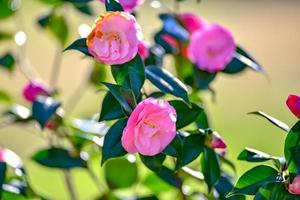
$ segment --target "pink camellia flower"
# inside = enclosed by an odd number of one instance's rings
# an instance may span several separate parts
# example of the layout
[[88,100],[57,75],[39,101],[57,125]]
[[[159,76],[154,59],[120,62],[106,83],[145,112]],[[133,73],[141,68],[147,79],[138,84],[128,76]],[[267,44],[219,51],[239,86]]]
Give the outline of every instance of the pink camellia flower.
[[288,191],[292,194],[300,195],[300,175],[297,175],[293,180],[293,182],[292,183],[288,185]]
[[145,42],[141,41],[138,46],[138,52],[142,59],[144,60],[149,57],[149,51],[148,46]]
[[290,110],[296,117],[300,118],[300,96],[294,95],[289,95],[288,99],[287,99],[286,103]]
[[160,100],[152,98],[147,98],[138,104],[130,116],[128,120],[126,128],[124,129],[121,141],[122,141],[122,145],[127,152],[132,153],[139,153],[150,156],[155,155],[163,151],[166,147],[173,139],[176,135],[176,125],[177,115],[175,110],[168,102],[164,100]]
[[23,89],[23,96],[26,100],[30,102],[34,102],[36,100],[37,96],[42,95],[49,96],[50,94],[51,93],[49,88],[43,83],[39,81],[35,80],[33,80],[26,84],[24,88]]
[[225,143],[223,138],[216,132],[213,132],[212,136],[211,147],[215,149],[225,149],[227,147]]
[[[129,12],[133,12],[137,6],[138,6],[144,3],[144,0],[119,0],[119,2],[124,10],[125,11]],[[100,0],[100,2],[105,3],[105,0]]]
[[202,30],[208,24],[205,20],[194,14],[190,13],[181,13],[183,14],[179,14],[178,17],[182,22],[184,26],[190,34],[198,30]]
[[188,56],[190,60],[196,64],[199,69],[213,73],[223,70],[226,66],[232,59],[234,55],[235,51],[235,45],[234,40],[231,34],[228,30],[223,27],[219,25],[207,25],[203,30],[199,30],[194,32],[191,37],[191,40],[188,47]]
[[103,15],[99,17],[94,26],[93,29],[87,38],[87,46],[89,51],[95,58],[97,60],[105,64],[111,65],[118,64],[122,64],[129,61],[136,56],[138,50],[138,46],[142,38],[142,35],[140,27],[137,23],[135,18],[131,14],[124,12],[108,12]]

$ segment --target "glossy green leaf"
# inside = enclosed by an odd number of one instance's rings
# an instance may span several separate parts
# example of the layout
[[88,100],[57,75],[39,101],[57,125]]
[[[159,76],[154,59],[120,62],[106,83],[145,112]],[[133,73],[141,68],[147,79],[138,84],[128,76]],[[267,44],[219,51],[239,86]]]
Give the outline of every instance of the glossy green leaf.
[[261,111],[254,111],[256,112],[252,112],[248,114],[252,114],[260,116],[266,119],[273,124],[278,127],[287,132],[289,132],[290,129],[289,126],[275,118]]
[[1,0],[0,3],[0,19],[3,19],[8,17],[14,14],[15,11],[12,8],[12,1],[10,0]]
[[158,154],[154,156],[145,156],[140,154],[140,157],[145,166],[146,166],[150,169],[154,171],[158,171],[162,168],[164,160],[165,160],[166,156],[163,154]]
[[86,42],[86,38],[81,38],[76,40],[72,43],[72,44],[65,48],[63,51],[71,50],[75,50],[79,51],[87,56],[93,56],[89,53]]
[[10,95],[5,91],[0,89],[0,104],[1,102],[6,103],[11,103],[12,101],[12,99]]
[[200,70],[196,67],[194,67],[193,80],[194,78],[194,85],[197,89],[202,90],[209,89],[210,87],[210,83],[216,78],[217,74],[215,73],[211,73],[204,71]]
[[127,188],[133,186],[137,181],[138,175],[138,171],[136,163],[132,163],[127,160],[127,159],[123,158],[119,158],[117,159],[112,159],[107,162],[104,167],[104,170],[106,182],[110,188],[110,189],[114,189]]
[[46,124],[56,112],[56,111],[61,104],[62,103],[50,97],[39,96],[34,102],[32,106],[32,114],[34,119],[40,124],[41,128],[45,128],[44,127]]
[[124,149],[121,144],[121,139],[123,131],[127,123],[127,119],[122,119],[118,121],[112,126],[111,127],[107,133],[104,138],[104,142],[102,152],[102,159],[101,164],[103,165],[105,161],[111,158],[119,157],[124,155],[127,153]]
[[[300,145],[300,121],[298,121],[291,129],[288,134],[285,141],[284,152],[285,157],[288,163],[288,168],[290,173],[297,173],[298,169],[295,157],[297,152],[294,151],[296,147]],[[299,168],[300,170],[300,165]]]
[[177,114],[177,118],[176,125],[177,129],[180,129],[194,122],[200,115],[200,114],[205,111],[200,107],[197,105],[193,103],[191,103],[191,107],[190,107],[185,103],[182,101],[176,100],[172,100],[174,101],[169,101],[170,105],[172,105],[175,109]]
[[124,11],[120,3],[116,0],[105,0],[105,3],[106,11]]
[[127,114],[130,114],[135,107],[136,105],[136,100],[132,90],[126,88],[119,85],[116,85],[108,83],[103,83],[109,90],[114,97],[119,103]]
[[204,144],[204,136],[199,134],[192,134],[188,136],[183,138],[182,141],[182,148],[180,154],[177,158],[176,167],[176,169],[179,169],[193,161],[203,152]]
[[144,64],[140,56],[138,55],[130,61],[121,65],[113,65],[111,66],[112,74],[117,84],[129,88],[134,92],[136,99],[140,99],[141,97],[141,88],[143,87],[145,79],[145,69]]
[[264,162],[272,159],[271,156],[263,152],[254,149],[248,148],[246,148],[239,154],[238,159],[239,160],[244,160],[250,162]]
[[5,163],[1,161],[0,162],[0,197],[1,199],[2,187],[2,186],[4,183],[6,175],[6,167],[7,169],[6,163]]
[[16,61],[14,57],[11,53],[7,52],[9,53],[7,53],[0,57],[0,67],[1,67],[9,71],[12,71],[14,68]]
[[246,195],[255,195],[258,191],[260,187],[267,183],[275,182],[277,181],[278,173],[275,169],[269,166],[264,165],[260,165],[253,168],[249,170],[240,177],[237,182],[234,188],[227,196],[227,197],[231,197],[231,196],[243,194]]
[[210,191],[215,184],[216,184],[219,179],[221,174],[219,162],[218,157],[214,150],[215,149],[213,149],[206,147],[205,146],[201,160],[201,167],[204,177],[204,179]]
[[223,174],[218,181],[215,186],[215,188],[217,191],[219,195],[220,200],[245,200],[245,196],[239,195],[233,196],[229,198],[226,198],[226,195],[232,190],[234,185],[233,184],[231,179],[228,175],[224,174]]
[[159,89],[163,92],[174,95],[175,96],[183,99],[186,103],[190,104],[188,97],[188,91],[185,85],[179,80],[165,69],[155,66],[147,66],[146,69],[146,77]]
[[149,53],[149,56],[145,59],[144,64],[145,62],[145,66],[156,65],[154,66],[162,67],[163,65],[163,60],[165,53],[165,51],[160,45],[156,44],[152,46],[148,49]]
[[156,172],[157,175],[163,180],[167,183],[174,187],[175,187],[179,188],[181,184],[180,181],[175,173],[175,172],[168,168],[164,166],[162,166],[159,171]]
[[91,6],[89,4],[85,3],[76,3],[74,4],[73,4],[76,9],[80,12],[84,14],[92,16],[93,15],[93,11]]
[[65,149],[53,147],[52,148],[46,149],[41,150],[34,154],[32,158],[33,160],[42,165],[48,167],[53,168],[66,169],[70,169],[76,167],[84,168],[87,166],[86,161],[85,161],[79,157],[75,157],[69,152]]
[[206,129],[210,128],[210,125],[208,117],[205,111],[204,111],[200,113],[195,122],[196,122],[197,127],[201,129]]
[[165,182],[160,178],[159,179],[158,175],[153,172],[153,173],[148,174],[142,182],[142,184],[146,187],[152,192],[155,194],[165,193],[166,192],[172,188],[170,185]]
[[123,113],[123,109],[113,95],[109,92],[108,91],[104,98],[102,103],[100,115],[99,121],[110,120],[118,119],[122,118],[126,116],[124,112]]

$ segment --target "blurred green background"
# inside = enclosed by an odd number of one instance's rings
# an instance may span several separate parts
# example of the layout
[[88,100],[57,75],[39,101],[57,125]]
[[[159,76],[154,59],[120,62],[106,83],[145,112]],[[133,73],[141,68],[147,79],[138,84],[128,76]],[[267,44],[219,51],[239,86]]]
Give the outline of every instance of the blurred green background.
[[[228,145],[228,156],[236,163],[239,174],[251,167],[249,164],[236,161],[237,154],[246,146],[255,148],[277,156],[282,156],[285,133],[264,120],[254,116],[246,115],[251,111],[261,110],[291,125],[296,121],[295,117],[290,113],[285,104],[288,94],[300,94],[300,1],[296,0],[228,0],[224,1],[212,0],[204,0],[199,5],[192,0],[180,4],[180,11],[197,13],[209,21],[218,23],[223,25],[231,30],[237,43],[249,51],[267,71],[270,79],[249,70],[240,75],[232,76],[220,74],[212,86],[216,91],[216,101],[212,103],[212,97],[210,93],[204,93],[207,106],[213,126],[225,139]],[[45,141],[39,137],[39,132],[33,127],[24,127],[12,126],[10,127],[0,128],[0,146],[12,149],[24,158],[33,187],[43,194],[54,199],[68,199],[61,172],[57,170],[49,170],[30,161],[30,157],[34,151],[46,145]],[[37,26],[36,21],[39,16],[47,11],[47,7],[37,0],[24,0],[20,12],[21,17],[8,19],[0,23],[0,29],[14,32],[21,29],[27,33],[26,55],[37,71],[45,81],[49,80],[54,55],[58,45],[52,37]],[[61,98],[66,101],[78,87],[81,87],[91,67],[91,61],[83,58],[81,54],[74,52],[66,52],[63,56],[63,61],[58,83],[58,87],[61,92]],[[75,117],[88,117],[99,111],[102,98],[95,88],[85,88],[77,107],[71,115]],[[150,0],[146,0],[145,4],[141,6],[138,20],[142,27],[146,40],[151,43],[151,36],[161,25],[156,14],[165,10],[161,9],[154,9],[150,7]],[[26,80],[19,71],[11,75],[4,71],[0,71],[0,87],[9,90],[18,103],[27,104],[22,99],[21,92]],[[97,190],[85,172],[81,170],[73,170],[75,184],[80,199],[91,199],[97,194]],[[68,43],[79,37],[77,29],[81,23],[92,25],[96,17],[90,17],[80,14],[70,7],[64,7],[64,13],[67,17],[71,36]],[[0,46],[0,52],[18,48],[12,43],[5,44]],[[92,2],[95,13],[99,14],[103,13],[103,6],[96,2]],[[170,0],[162,0],[166,6],[172,8],[174,2]],[[173,65],[172,60],[166,60],[169,70]],[[94,171],[99,171],[98,163],[95,163]]]

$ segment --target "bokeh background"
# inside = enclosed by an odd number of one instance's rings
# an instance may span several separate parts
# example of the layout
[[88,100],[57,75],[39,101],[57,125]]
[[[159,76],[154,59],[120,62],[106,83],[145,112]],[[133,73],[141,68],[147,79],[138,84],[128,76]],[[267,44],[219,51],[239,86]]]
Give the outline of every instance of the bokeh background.
[[[216,22],[223,25],[231,30],[237,43],[249,51],[267,71],[269,78],[248,70],[241,74],[235,76],[220,74],[212,86],[216,92],[216,101],[212,102],[212,95],[205,91],[204,96],[213,126],[225,139],[228,145],[228,155],[237,165],[238,175],[252,166],[236,160],[238,153],[245,147],[252,147],[273,155],[279,156],[283,154],[284,132],[268,123],[261,118],[246,114],[251,111],[261,110],[291,125],[297,120],[288,110],[284,102],[289,94],[300,94],[300,0],[228,0],[224,1],[214,0],[203,0],[199,5],[191,0],[180,4],[180,12],[194,12],[211,22]],[[54,199],[68,199],[61,172],[57,170],[49,170],[30,161],[30,157],[34,151],[46,145],[45,141],[38,135],[38,131],[31,127],[8,126],[0,129],[0,146],[12,149],[24,158],[33,187],[42,193]],[[58,45],[54,39],[37,25],[36,20],[42,14],[48,11],[46,6],[37,0],[23,0],[19,18],[12,18],[0,23],[0,29],[9,31],[24,30],[27,35],[26,55],[35,69],[45,81],[49,80],[53,59]],[[69,99],[77,88],[82,88],[83,93],[75,98],[80,98],[78,104],[70,115],[76,117],[88,117],[99,111],[103,95],[96,93],[96,87],[83,87],[87,75],[91,69],[91,63],[89,59],[84,59],[80,53],[71,51],[63,54],[61,72],[58,78],[58,87],[61,92],[61,97],[67,104]],[[152,32],[158,30],[161,25],[157,17],[158,12],[164,12],[163,8],[154,9],[150,5],[151,1],[147,0],[140,8],[138,20],[142,27],[147,42],[151,43]],[[27,104],[22,100],[21,91],[27,79],[18,71],[12,75],[0,70],[0,87],[9,90],[19,104]],[[72,171],[79,199],[92,199],[98,191],[85,172],[76,169]],[[71,35],[68,43],[78,38],[78,25],[83,24],[92,25],[96,17],[90,17],[80,14],[70,7],[65,7],[63,12],[67,15]],[[13,43],[4,44],[0,45],[0,52],[18,47]],[[97,15],[103,12],[103,6],[95,1],[93,5],[94,11]],[[173,4],[172,0],[162,0],[166,6],[172,8]],[[173,65],[172,60],[166,60],[169,70]],[[95,163],[95,171],[99,171],[99,163]]]

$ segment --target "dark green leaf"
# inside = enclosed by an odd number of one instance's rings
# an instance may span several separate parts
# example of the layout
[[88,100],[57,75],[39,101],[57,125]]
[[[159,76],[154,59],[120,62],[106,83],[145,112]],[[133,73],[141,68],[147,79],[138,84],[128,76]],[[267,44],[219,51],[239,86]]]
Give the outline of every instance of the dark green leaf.
[[66,149],[51,147],[53,148],[47,149],[45,149],[41,150],[35,154],[32,158],[33,160],[42,165],[45,166],[53,168],[66,169],[70,169],[75,167],[79,167],[84,168],[86,167],[86,161],[85,161],[79,157],[75,157],[70,154]]
[[227,197],[231,197],[231,196],[243,194],[246,195],[255,195],[258,191],[260,187],[267,183],[273,182],[277,182],[278,173],[275,169],[269,166],[264,165],[260,165],[253,168],[248,171],[241,176],[237,182],[234,188],[227,196]]
[[176,172],[174,172],[168,168],[164,166],[163,165],[161,169],[160,167],[160,170],[155,173],[163,180],[167,183],[175,187],[179,188],[181,184],[180,185],[180,181],[177,177],[175,173]]
[[108,91],[103,100],[101,108],[100,116],[99,120],[100,122],[106,120],[112,120],[122,118],[126,116],[123,111],[122,108],[118,102],[113,95],[109,92]]
[[206,147],[205,146],[201,160],[201,167],[204,177],[206,183],[207,183],[209,189],[210,191],[215,184],[216,184],[219,179],[221,174],[220,169],[220,167],[218,157],[214,150],[210,148]]
[[202,129],[206,129],[210,128],[209,120],[207,115],[203,110],[203,113],[202,111],[196,120],[196,124],[198,128]]
[[109,130],[104,138],[104,142],[102,152],[102,162],[101,160],[102,165],[103,165],[105,161],[111,158],[119,157],[124,155],[127,153],[124,149],[121,144],[121,139],[123,131],[127,123],[127,119],[122,119],[118,121],[109,129]]
[[15,12],[12,8],[12,3],[14,3],[10,0],[1,0],[0,3],[0,19],[2,19],[6,18],[10,16]]
[[185,103],[182,101],[176,100],[172,100],[174,101],[169,101],[170,105],[172,105],[175,109],[177,114],[177,118],[176,125],[177,129],[180,129],[190,124],[195,121],[204,110],[200,107],[197,105],[193,103],[191,103],[191,107],[190,107]]
[[225,175],[222,175],[217,183],[216,182],[215,188],[217,191],[219,195],[220,200],[244,200],[245,198],[244,196],[238,195],[228,198],[226,198],[226,195],[233,189],[233,185],[232,181],[230,177],[224,174]]
[[169,155],[173,157],[180,157],[182,153],[183,144],[183,140],[181,135],[180,134],[176,134],[176,136],[168,146],[164,149],[163,153],[166,153],[164,154]]
[[140,154],[140,157],[143,163],[150,169],[154,171],[158,171],[162,168],[164,160],[165,160],[166,156],[164,154],[160,154],[153,156],[145,156]]
[[203,90],[205,89],[209,89],[210,85],[211,82],[215,79],[217,74],[215,73],[210,73],[205,71],[199,70],[195,65],[194,70],[194,75],[193,73],[195,83],[194,83],[197,89]]
[[132,163],[127,160],[128,159],[122,158],[117,158],[119,159],[114,159],[110,160],[106,163],[104,168],[105,174],[105,178],[107,183],[110,188],[110,189],[114,189],[127,188],[134,185],[137,182],[138,172],[136,163]]
[[118,1],[114,0],[105,0],[105,3],[106,11],[124,11],[121,5]]
[[77,3],[73,4],[76,9],[80,12],[84,14],[92,16],[93,14],[93,12],[91,6],[86,3]]
[[160,45],[156,44],[152,46],[148,49],[149,51],[149,56],[145,59],[144,64],[145,62],[145,66],[154,65],[160,67],[162,67],[163,63],[163,60],[165,53],[164,49],[160,46]]
[[190,103],[188,97],[188,91],[185,85],[179,80],[166,70],[156,66],[147,66],[146,69],[146,77],[159,89],[163,92],[171,94],[177,97],[182,98],[185,102],[189,104]]
[[79,51],[88,56],[93,56],[89,53],[86,42],[86,38],[81,38],[79,39],[78,39],[75,41],[73,43],[63,50],[64,51],[71,50],[75,50]]
[[1,161],[0,162],[0,197],[1,199],[2,187],[2,186],[4,183],[6,175],[6,163],[5,163]]
[[138,54],[135,58],[128,62],[121,65],[115,65],[111,66],[112,73],[115,80],[117,84],[129,88],[134,92],[136,99],[140,99],[141,97],[141,93],[140,91],[144,83],[145,79],[145,69],[144,64],[140,56]]
[[261,111],[254,111],[256,112],[252,112],[248,114],[253,114],[258,115],[263,117],[276,126],[287,132],[289,132],[290,128],[284,123],[273,117],[268,115]]
[[166,95],[165,93],[158,91],[154,92],[153,92],[147,96],[155,98],[160,98]]
[[[298,121],[291,129],[288,134],[285,141],[284,151],[285,157],[288,163],[288,168],[290,173],[297,173],[297,164],[295,159],[294,156],[296,156],[296,152],[292,152],[292,150],[295,150],[296,146],[300,145],[300,121]],[[300,167],[299,168],[300,170]]]
[[46,124],[56,112],[56,111],[61,104],[62,103],[50,97],[39,96],[34,102],[32,106],[32,113],[33,117],[40,125],[43,129]]
[[239,160],[244,160],[250,162],[264,162],[272,159],[270,155],[267,154],[254,149],[248,148],[246,148],[239,154],[238,159]]
[[14,68],[16,62],[15,59],[11,53],[7,53],[1,57],[0,58],[0,67],[2,67],[7,70],[10,71],[12,71]]
[[179,169],[193,161],[203,152],[204,143],[204,139],[203,135],[197,134],[192,134],[188,136],[183,138],[182,141],[182,152],[181,150],[180,155],[177,159],[176,165],[176,169]]
[[109,90],[114,97],[119,103],[123,108],[127,114],[130,114],[135,107],[136,105],[136,101],[132,90],[125,88],[119,85],[116,85],[108,83],[103,83]]

